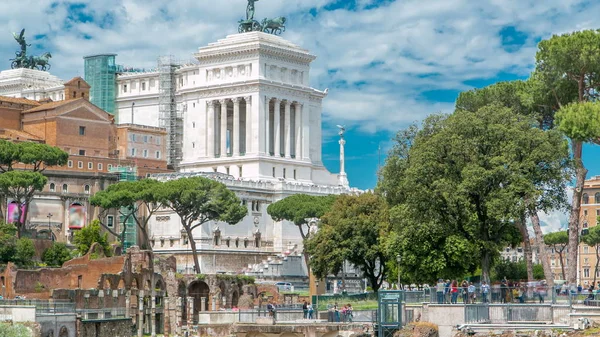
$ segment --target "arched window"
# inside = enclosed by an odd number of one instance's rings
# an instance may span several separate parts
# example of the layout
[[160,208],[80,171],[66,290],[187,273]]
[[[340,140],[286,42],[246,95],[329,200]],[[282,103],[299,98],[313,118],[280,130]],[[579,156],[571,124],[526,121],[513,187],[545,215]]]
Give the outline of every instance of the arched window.
[[68,192],[68,186],[67,184],[63,184],[62,189],[63,192],[66,193]]
[[88,194],[90,193],[90,187],[89,185],[85,185],[84,188],[84,192]]
[[55,184],[53,183],[52,182],[49,186],[49,191],[51,192],[55,192]]
[[589,197],[587,193],[584,193],[582,196],[582,204],[588,204],[589,202]]
[[597,192],[595,195],[595,204],[600,204],[600,192]]

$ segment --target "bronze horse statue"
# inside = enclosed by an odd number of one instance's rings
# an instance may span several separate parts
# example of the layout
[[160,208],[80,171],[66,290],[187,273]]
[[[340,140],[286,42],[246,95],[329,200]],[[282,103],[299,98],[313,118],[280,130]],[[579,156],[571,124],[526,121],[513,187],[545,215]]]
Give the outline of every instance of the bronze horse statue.
[[268,33],[274,34],[276,35],[280,34],[285,31],[285,27],[286,19],[285,17],[276,17],[278,18],[271,19],[267,19],[265,18],[262,22],[262,31]]

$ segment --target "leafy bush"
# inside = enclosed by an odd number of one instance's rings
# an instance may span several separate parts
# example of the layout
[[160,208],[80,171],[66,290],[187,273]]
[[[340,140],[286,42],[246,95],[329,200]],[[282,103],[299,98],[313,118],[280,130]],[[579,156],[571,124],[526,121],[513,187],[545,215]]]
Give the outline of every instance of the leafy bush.
[[110,246],[108,242],[108,237],[107,233],[102,233],[99,221],[94,219],[91,223],[75,233],[73,241],[77,248],[78,253],[81,255],[87,254],[89,250],[93,243],[98,243],[103,248],[105,256],[111,256],[111,251]]
[[[496,264],[493,269],[491,277],[493,281],[499,281],[505,277],[510,280],[527,280],[527,271],[526,262],[523,260],[517,262],[505,261],[501,261]],[[539,264],[534,264],[533,269],[534,279],[541,280],[539,279],[544,279],[543,267]]]
[[35,248],[32,240],[27,238],[24,238],[16,240],[16,246],[14,258],[15,263],[20,266],[33,266],[34,264],[33,258],[35,255]]
[[52,246],[45,250],[42,256],[42,260],[47,266],[54,267],[61,267],[64,263],[72,258],[71,251],[64,243],[54,243]]
[[31,331],[26,327],[22,325],[18,324],[17,324],[0,323],[0,336],[7,337],[31,337],[33,336],[32,331]]

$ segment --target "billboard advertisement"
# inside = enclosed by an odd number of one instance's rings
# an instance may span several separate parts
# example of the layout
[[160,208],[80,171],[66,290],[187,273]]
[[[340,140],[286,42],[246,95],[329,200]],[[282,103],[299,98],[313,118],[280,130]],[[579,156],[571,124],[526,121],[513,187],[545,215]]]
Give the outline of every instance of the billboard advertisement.
[[[7,211],[7,216],[6,218],[8,223],[17,223],[19,218],[19,210],[18,203],[14,201],[13,201],[8,204]],[[25,222],[25,209],[26,209],[25,205],[21,205],[21,210],[22,212],[20,224]]]
[[85,207],[79,204],[75,203],[69,207],[69,229],[80,229],[84,227],[86,223],[86,212]]

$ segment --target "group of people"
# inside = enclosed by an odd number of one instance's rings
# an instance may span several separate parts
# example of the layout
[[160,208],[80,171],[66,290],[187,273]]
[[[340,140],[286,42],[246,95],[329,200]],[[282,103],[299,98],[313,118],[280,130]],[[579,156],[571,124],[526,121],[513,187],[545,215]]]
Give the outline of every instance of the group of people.
[[[440,304],[449,303],[454,304],[458,303],[459,296],[462,296],[462,302],[466,304],[471,304],[476,302],[477,294],[475,285],[471,282],[464,280],[459,284],[457,280],[447,280],[439,279],[436,285],[437,302]],[[484,281],[481,286],[482,303],[487,303],[489,298],[490,288],[488,284]]]
[[342,308],[339,308],[337,301],[333,306],[329,306],[328,311],[328,322],[353,322],[353,309],[351,304],[344,305]]
[[313,319],[314,311],[313,305],[304,300],[302,310],[303,308],[303,315],[304,319]]

